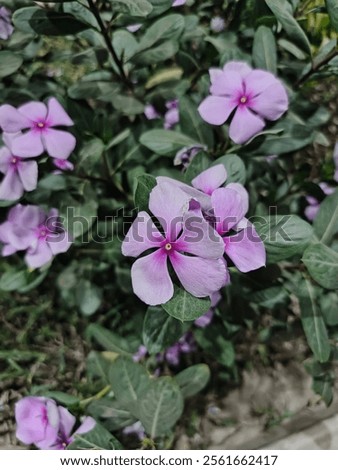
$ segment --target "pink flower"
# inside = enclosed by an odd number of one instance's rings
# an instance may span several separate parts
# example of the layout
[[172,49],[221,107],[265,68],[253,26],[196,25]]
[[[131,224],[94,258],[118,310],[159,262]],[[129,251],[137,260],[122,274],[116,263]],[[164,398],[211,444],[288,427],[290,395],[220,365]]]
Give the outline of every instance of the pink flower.
[[261,70],[252,70],[245,62],[229,62],[221,69],[209,69],[211,83],[210,94],[199,106],[199,112],[202,118],[211,125],[222,125],[233,115],[230,125],[229,134],[232,140],[238,144],[243,144],[263,130],[265,126],[265,120],[274,121],[280,118],[288,110],[288,97],[284,86],[274,75],[269,72]]
[[186,0],[174,0],[173,3],[173,5],[171,6],[176,7],[181,6],[185,4],[186,2]]
[[26,160],[15,155],[12,150],[12,144],[14,136],[10,134],[4,134],[2,138],[6,146],[2,147],[0,150],[0,172],[5,175],[0,185],[0,200],[16,200],[22,197],[24,191],[32,191],[37,187],[38,169],[37,163],[34,161]]
[[11,23],[11,12],[6,8],[2,6],[1,8],[0,6],[0,39],[5,40],[7,40],[12,34],[14,30],[14,29]]
[[76,138],[71,134],[62,130],[55,129],[56,126],[72,126],[74,123],[59,103],[54,97],[48,100],[47,106],[41,102],[30,102],[21,106],[17,109],[10,105],[5,104],[0,107],[0,125],[5,133],[16,133],[22,131],[26,131],[21,135],[14,138],[12,144],[12,150],[14,154],[20,157],[35,157],[40,155],[45,151],[52,157],[60,159],[67,159],[76,146]]
[[[307,199],[308,205],[304,210],[305,215],[309,221],[313,221],[316,217],[319,211],[320,207],[320,201],[314,197],[312,196],[306,196],[306,201]],[[324,182],[320,182],[319,185],[325,195],[330,195],[334,193],[335,189]]]
[[166,129],[170,129],[174,127],[179,121],[179,103],[177,99],[169,101],[166,104],[167,111],[164,116],[164,128]]
[[222,298],[220,292],[216,292],[210,296],[211,302],[211,308],[203,315],[202,316],[195,320],[194,324],[200,328],[204,328],[209,325],[212,321],[214,316],[214,310],[215,308]]
[[30,397],[22,398],[15,406],[15,415],[17,426],[16,435],[19,440],[27,445],[33,444],[40,449],[47,450],[58,450],[65,449],[74,439],[74,435],[87,433],[95,427],[95,420],[90,417],[85,417],[79,428],[78,428],[72,436],[72,430],[76,421],[75,417],[65,408],[56,404],[54,400],[43,397]]
[[40,207],[29,205],[25,206],[18,204],[10,210],[6,221],[0,225],[0,240],[4,245],[2,251],[2,256],[8,256],[19,251],[26,251],[25,260],[26,264],[31,268],[38,268],[51,261],[55,255],[66,252],[69,249],[72,242],[69,235],[65,230],[59,219],[57,210],[52,208],[47,215]]
[[152,213],[160,222],[163,234],[156,228],[150,216],[145,212],[140,212],[127,234],[122,246],[122,253],[126,256],[137,257],[149,249],[156,249],[151,253],[142,257],[133,264],[131,273],[134,293],[144,302],[149,305],[157,305],[165,303],[172,298],[174,291],[173,284],[168,271],[168,259],[185,290],[197,297],[205,297],[220,289],[225,284],[227,277],[227,269],[221,258],[224,250],[222,240],[198,212],[189,211],[189,205],[191,198],[177,187],[165,182],[156,186],[151,192],[149,202],[149,208]]
[[154,106],[150,104],[147,104],[144,109],[144,113],[147,119],[150,120],[154,120],[160,118],[160,114],[159,114]]
[[63,171],[73,171],[74,169],[74,164],[64,159],[53,159],[53,165]]

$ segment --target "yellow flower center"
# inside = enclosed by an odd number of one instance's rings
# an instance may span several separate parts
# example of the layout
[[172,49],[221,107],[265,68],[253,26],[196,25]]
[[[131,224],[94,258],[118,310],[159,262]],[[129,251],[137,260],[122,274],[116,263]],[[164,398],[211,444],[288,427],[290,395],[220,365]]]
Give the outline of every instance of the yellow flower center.
[[172,245],[169,243],[168,242],[165,246],[165,248],[168,252],[169,251],[172,249]]
[[246,96],[242,96],[244,97],[241,97],[240,102],[243,104],[245,104],[247,101],[248,100]]

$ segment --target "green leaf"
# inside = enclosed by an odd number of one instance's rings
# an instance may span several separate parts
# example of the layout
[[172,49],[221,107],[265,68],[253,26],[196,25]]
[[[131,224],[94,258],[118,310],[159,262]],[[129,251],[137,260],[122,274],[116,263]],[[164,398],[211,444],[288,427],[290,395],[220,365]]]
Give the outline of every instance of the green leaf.
[[179,385],[184,398],[187,398],[197,394],[206,386],[210,379],[210,371],[209,367],[205,364],[197,364],[184,370],[175,376],[175,379]]
[[148,64],[153,66],[153,63],[162,62],[173,57],[177,53],[179,49],[179,43],[174,40],[167,40],[154,47],[139,53],[132,58],[132,61],[140,65]]
[[48,10],[37,7],[26,7],[15,11],[12,19],[15,27],[24,32],[41,34],[50,36],[67,35],[74,35],[89,28],[89,25],[77,19],[72,15],[67,13]]
[[310,245],[305,251],[303,255],[302,260],[314,280],[323,287],[327,289],[338,289],[338,253],[321,243],[316,243]]
[[164,12],[168,10],[172,7],[172,0],[147,0],[152,4],[153,8],[153,9],[150,15],[150,19],[151,18],[158,16]]
[[267,156],[276,154],[279,155],[296,151],[301,149],[313,142],[314,135],[312,129],[305,125],[291,123],[287,123],[287,127],[284,122],[280,122],[277,126],[277,130],[283,130],[283,126],[287,128],[282,134],[268,135],[260,147],[255,152],[256,155],[263,156],[261,155]]
[[150,77],[145,86],[146,89],[150,89],[157,86],[167,82],[176,81],[180,80],[183,74],[183,69],[179,67],[173,67],[164,69],[158,71],[153,75]]
[[152,4],[146,0],[108,0],[112,5],[114,11],[123,13],[128,14],[135,17],[146,17],[152,12],[153,8]]
[[10,292],[10,291],[14,291],[24,287],[26,285],[27,281],[26,277],[27,273],[26,271],[19,271],[12,269],[11,270],[4,273],[2,275],[0,279],[0,290]]
[[69,200],[65,199],[62,204],[61,208],[61,212],[63,217],[63,222],[66,230],[70,233],[73,238],[77,238],[85,234],[89,231],[93,224],[96,219],[97,214],[98,204],[95,199],[86,200],[82,204],[73,199]]
[[152,381],[149,388],[144,392],[140,398],[139,407],[139,418],[145,429],[152,439],[167,434],[180,417],[183,411],[183,397],[179,386],[176,381],[169,377],[163,377]]
[[144,320],[143,329],[143,342],[150,354],[156,354],[164,350],[172,345],[182,337],[186,330],[186,325],[170,316],[160,307],[149,307]]
[[180,288],[175,287],[174,295],[173,298],[166,303],[162,305],[163,309],[171,316],[183,322],[192,321],[198,318],[202,315],[208,311],[211,306],[211,302],[209,298],[196,298],[186,291]]
[[48,391],[43,393],[44,396],[51,398],[55,400],[59,403],[68,407],[74,406],[78,404],[79,403],[79,399],[78,398],[66,393],[57,391]]
[[156,180],[153,176],[146,174],[139,176],[135,179],[137,180],[135,194],[134,196],[135,206],[139,211],[149,211],[149,197],[152,190],[157,184]]
[[324,362],[328,361],[330,354],[330,347],[328,334],[322,314],[318,305],[314,287],[309,280],[306,279],[300,287],[299,296],[301,311],[301,318],[304,331],[309,345],[316,359],[320,362]]
[[131,115],[133,116],[138,114],[142,114],[144,111],[144,105],[138,100],[132,96],[122,95],[118,94],[112,97],[111,101],[115,109],[119,111],[125,115]]
[[254,37],[253,48],[253,58],[254,64],[257,68],[267,70],[275,74],[277,73],[277,50],[275,37],[270,28],[264,26],[260,26],[257,30]]
[[123,448],[120,442],[102,426],[96,422],[94,429],[84,434],[75,434],[75,438],[73,442],[67,447],[67,450],[119,450],[123,449]]
[[225,338],[226,332],[224,328],[217,325],[211,325],[204,330],[200,329],[194,332],[194,336],[201,348],[214,357],[217,362],[229,368],[233,366],[235,359],[235,353],[234,348],[232,342]]
[[192,180],[202,172],[207,169],[208,169],[212,162],[205,152],[201,151],[193,158],[188,167],[184,175],[184,178],[187,183],[191,184]]
[[337,308],[338,302],[338,296],[337,292],[331,292],[326,293],[320,297],[320,304],[321,310],[323,314],[325,322],[328,326],[338,326],[338,312]]
[[326,4],[326,5],[330,19],[330,21],[332,25],[336,32],[338,32],[338,5],[337,0],[325,0]]
[[327,407],[328,405],[329,407],[332,402],[333,398],[333,390],[334,380],[328,375],[330,374],[326,374],[324,377],[316,378],[313,381],[313,391],[319,395],[321,396],[325,403]]
[[109,380],[117,402],[123,406],[135,416],[138,417],[140,405],[141,395],[149,389],[151,382],[146,369],[141,365],[132,361],[133,360],[120,356],[111,366],[109,374]]
[[131,414],[130,412],[122,408],[115,399],[107,398],[92,401],[87,410],[90,415],[97,419],[103,419],[105,427],[110,431],[114,431],[123,428],[132,424],[135,422],[135,418]]
[[260,306],[271,309],[278,307],[285,304],[289,299],[287,291],[280,286],[272,287],[254,292],[250,294],[249,301],[255,303]]
[[321,239],[322,243],[326,244],[330,243],[333,237],[338,231],[338,189],[336,189],[335,193],[325,198],[325,200],[321,203],[319,211],[314,221],[314,229],[317,236]]
[[293,41],[296,44],[305,52],[311,55],[311,46],[309,41],[305,33],[296,20],[293,16],[292,8],[290,4],[287,0],[265,0],[268,6],[281,24],[287,34]]
[[179,112],[180,114],[180,127],[183,133],[193,138],[198,142],[204,144],[208,147],[213,147],[213,133],[211,127],[205,124],[201,118],[197,110],[197,106],[190,98],[186,97],[182,97],[180,100]]
[[86,331],[88,337],[93,338],[104,348],[109,351],[112,351],[125,356],[130,356],[132,355],[127,341],[121,337],[98,324],[90,324]]
[[184,29],[185,21],[183,16],[178,14],[172,14],[164,17],[158,20],[149,27],[147,29],[140,42],[138,52],[140,52],[150,48],[159,43],[170,39],[171,40],[177,39],[182,33]]
[[125,30],[117,30],[113,35],[112,43],[116,53],[121,60],[125,63],[129,61],[129,60],[135,53],[138,49],[138,42],[133,34]]
[[81,279],[77,285],[76,292],[76,296],[77,304],[80,310],[83,315],[88,316],[93,315],[99,308],[101,304],[102,300],[102,293],[101,289],[94,285],[88,280]]
[[196,144],[196,141],[192,138],[178,132],[166,130],[155,129],[148,131],[141,135],[140,141],[142,145],[153,151],[155,153],[159,155],[168,156],[173,156],[183,147],[188,147]]
[[241,159],[241,158],[234,154],[228,154],[221,157],[214,161],[212,166],[222,163],[225,167],[227,171],[227,178],[226,183],[237,182],[235,183],[240,183],[244,185],[246,181],[246,169],[245,165]]
[[312,238],[313,232],[312,226],[297,216],[293,215],[275,215],[277,216],[255,217],[253,222],[257,231],[264,243],[268,256],[268,262],[276,262],[285,260],[295,255],[302,254]]
[[108,377],[109,369],[112,362],[103,357],[102,353],[95,351],[90,351],[90,352],[87,358],[86,370],[88,376],[91,380],[95,379],[95,383],[97,383],[97,379],[103,380],[102,381],[105,386],[109,383]]
[[21,66],[23,62],[23,58],[19,55],[8,51],[0,51],[0,78],[3,78],[8,76],[12,74],[18,70]]
[[106,102],[111,102],[112,100],[119,91],[120,88],[118,84],[112,82],[104,81],[97,81],[83,80],[76,83],[68,88],[68,96],[73,99],[86,99],[90,98],[95,99]]

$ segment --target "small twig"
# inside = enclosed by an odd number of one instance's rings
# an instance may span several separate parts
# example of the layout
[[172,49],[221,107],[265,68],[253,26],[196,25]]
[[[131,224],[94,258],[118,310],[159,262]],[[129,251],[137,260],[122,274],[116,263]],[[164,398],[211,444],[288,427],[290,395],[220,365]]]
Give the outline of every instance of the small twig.
[[112,57],[119,71],[119,74],[116,74],[115,70],[113,71],[115,75],[117,75],[125,84],[130,90],[133,90],[133,86],[126,74],[123,66],[122,62],[118,56],[112,44],[111,39],[105,26],[100,14],[99,10],[93,0],[87,0],[91,11],[95,17],[99,26],[102,35],[107,47],[108,51]]
[[338,56],[338,50],[334,49],[333,51],[320,61],[316,63],[313,63],[311,69],[303,76],[296,82],[296,87],[300,86],[310,78],[313,74],[317,72],[324,66],[328,64],[331,60],[337,56]]

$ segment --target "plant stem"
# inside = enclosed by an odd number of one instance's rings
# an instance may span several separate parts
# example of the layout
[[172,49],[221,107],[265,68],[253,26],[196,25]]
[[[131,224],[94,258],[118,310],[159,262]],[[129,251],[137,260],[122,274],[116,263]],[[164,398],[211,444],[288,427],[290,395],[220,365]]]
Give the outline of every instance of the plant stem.
[[311,69],[303,76],[296,82],[296,87],[300,86],[305,82],[315,73],[321,69],[324,65],[328,64],[331,60],[337,56],[338,56],[338,50],[334,49],[333,51],[324,58],[315,64],[316,63],[313,63]]
[[114,62],[119,70],[119,74],[114,73],[122,80],[127,87],[131,90],[133,89],[133,85],[128,78],[123,67],[122,62],[118,56],[112,44],[111,39],[105,26],[100,14],[99,10],[93,0],[87,0],[91,11],[95,17],[99,26],[102,35],[107,47],[108,51],[112,57]]
[[110,390],[111,388],[108,384],[107,386],[103,388],[103,389],[93,396],[83,400],[80,402],[80,406],[83,407],[87,406],[90,403],[94,400],[97,400],[104,397]]

